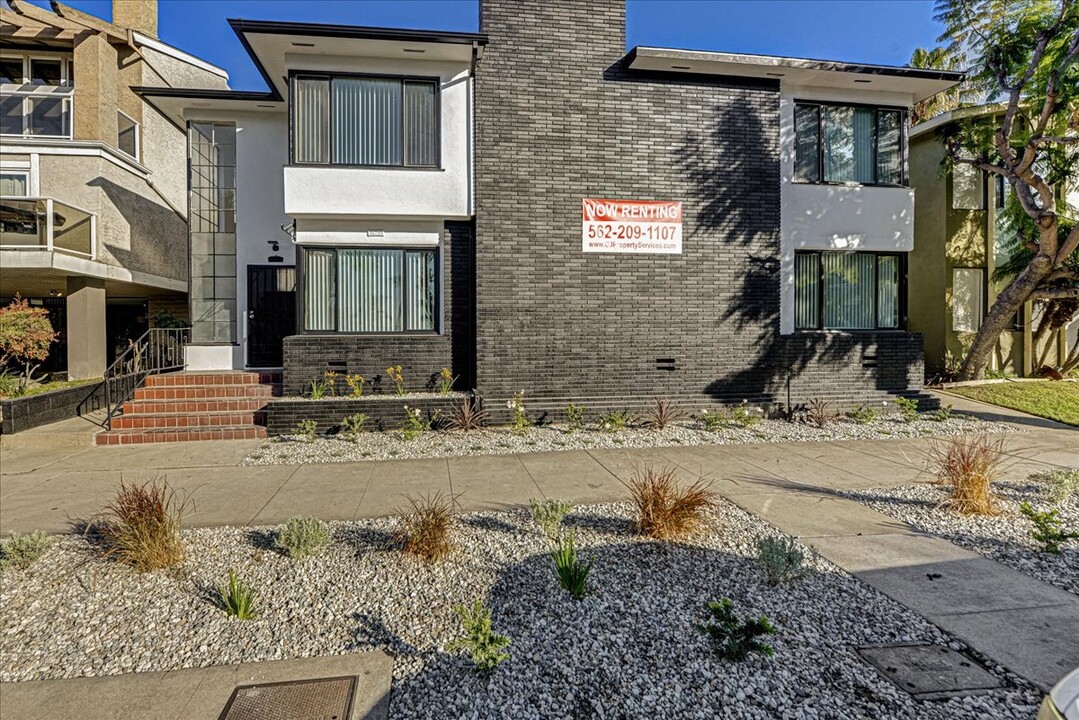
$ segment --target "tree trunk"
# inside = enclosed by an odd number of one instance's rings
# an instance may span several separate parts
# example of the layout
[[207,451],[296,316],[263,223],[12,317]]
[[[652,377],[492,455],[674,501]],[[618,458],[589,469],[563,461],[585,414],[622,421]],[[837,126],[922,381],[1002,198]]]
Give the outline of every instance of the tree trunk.
[[997,297],[987,316],[983,321],[969,350],[959,374],[959,379],[963,381],[981,379],[998,339],[1013,316],[1026,301],[1037,287],[1053,269],[1053,259],[1039,252],[1030,262]]

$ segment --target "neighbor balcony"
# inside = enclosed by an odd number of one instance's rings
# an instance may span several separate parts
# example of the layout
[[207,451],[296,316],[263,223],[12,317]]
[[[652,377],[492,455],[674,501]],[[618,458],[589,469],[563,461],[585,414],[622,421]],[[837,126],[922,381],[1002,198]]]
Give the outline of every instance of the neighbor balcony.
[[0,250],[5,251],[60,253],[93,260],[97,259],[96,214],[53,198],[31,197],[6,197],[0,197]]

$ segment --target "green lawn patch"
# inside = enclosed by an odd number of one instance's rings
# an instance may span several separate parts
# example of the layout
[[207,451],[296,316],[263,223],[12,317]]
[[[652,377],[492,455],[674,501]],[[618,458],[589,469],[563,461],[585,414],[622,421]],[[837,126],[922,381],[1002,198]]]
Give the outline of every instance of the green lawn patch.
[[1030,382],[1011,382],[948,388],[949,392],[975,400],[1000,406],[1072,425],[1079,426],[1079,383],[1058,381],[1034,381]]

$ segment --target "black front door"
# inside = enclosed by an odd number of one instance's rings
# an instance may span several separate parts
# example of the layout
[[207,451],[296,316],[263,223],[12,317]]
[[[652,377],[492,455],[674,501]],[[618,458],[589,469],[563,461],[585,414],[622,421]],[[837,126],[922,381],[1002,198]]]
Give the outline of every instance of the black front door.
[[255,368],[266,368],[281,367],[283,363],[283,338],[295,334],[296,310],[296,272],[294,266],[248,266],[247,361],[247,366]]

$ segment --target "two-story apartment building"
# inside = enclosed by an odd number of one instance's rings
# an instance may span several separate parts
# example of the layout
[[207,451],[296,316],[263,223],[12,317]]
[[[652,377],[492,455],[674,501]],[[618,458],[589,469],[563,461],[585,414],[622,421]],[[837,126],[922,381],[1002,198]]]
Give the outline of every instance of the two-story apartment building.
[[188,131],[191,177],[192,368],[283,367],[286,394],[298,394],[327,370],[379,377],[388,365],[402,365],[408,386],[422,388],[443,366],[498,407],[515,392],[526,391],[532,408],[554,411],[574,399],[598,407],[632,405],[659,394],[689,402],[733,401],[796,404],[818,397],[856,404],[914,391],[922,384],[922,339],[906,330],[907,256],[913,246],[914,195],[908,183],[906,111],[913,103],[955,84],[957,73],[796,59],[641,47],[625,51],[625,2],[482,0],[480,34],[247,21],[231,23],[271,89],[260,93],[207,90],[141,89],[141,95]]
[[131,88],[138,86],[226,87],[227,73],[158,40],[156,0],[116,0],[111,24],[56,2],[50,11],[21,0],[10,0],[0,16],[0,303],[18,294],[47,309],[60,336],[46,368],[66,371],[71,378],[99,378],[112,358],[145,329],[153,316],[168,314],[185,321],[188,266],[186,132],[146,104]]

